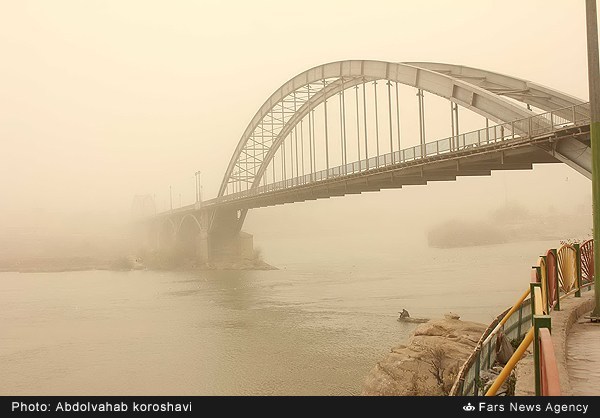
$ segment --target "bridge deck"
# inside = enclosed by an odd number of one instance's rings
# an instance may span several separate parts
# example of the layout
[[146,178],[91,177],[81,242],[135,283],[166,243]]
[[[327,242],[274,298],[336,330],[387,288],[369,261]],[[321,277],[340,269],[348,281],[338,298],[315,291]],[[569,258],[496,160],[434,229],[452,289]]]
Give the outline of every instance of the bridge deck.
[[[409,185],[425,185],[431,181],[452,181],[461,176],[489,176],[493,170],[523,170],[532,169],[533,164],[550,163],[558,163],[563,161],[552,153],[560,139],[573,138],[585,148],[589,142],[589,124],[584,123],[579,125],[573,124],[552,129],[532,137],[512,135],[509,131],[503,137],[482,142],[469,142],[464,140],[460,148],[453,150],[440,148],[439,140],[426,144],[426,149],[432,149],[434,144],[436,151],[430,155],[417,156],[414,152],[398,152],[349,164],[344,167],[337,167],[324,171],[303,176],[208,200],[196,205],[190,205],[162,213],[158,216],[187,213],[203,210],[214,210],[220,208],[247,209],[368,192],[384,189],[399,188]],[[481,133],[476,136],[481,140]],[[393,163],[394,159],[402,162]],[[407,154],[411,156],[407,161]]]

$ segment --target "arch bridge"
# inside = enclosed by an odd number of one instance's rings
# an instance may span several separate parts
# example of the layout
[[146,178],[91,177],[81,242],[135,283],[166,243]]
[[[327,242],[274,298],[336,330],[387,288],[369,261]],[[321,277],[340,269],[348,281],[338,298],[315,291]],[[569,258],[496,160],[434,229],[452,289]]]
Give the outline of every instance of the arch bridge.
[[[178,244],[203,261],[215,258],[237,256],[250,257],[253,239],[240,231],[248,210],[254,208],[413,185],[424,185],[431,181],[455,180],[459,176],[485,176],[496,170],[524,170],[540,163],[564,163],[591,179],[590,118],[590,103],[531,81],[466,66],[427,62],[409,62],[399,63],[365,60],[349,60],[324,64],[302,72],[278,88],[258,110],[242,134],[225,172],[217,197],[152,216],[154,246],[163,247]],[[443,121],[426,122],[427,95],[448,101],[449,117]],[[461,115],[465,112],[478,117],[482,127],[468,132],[461,131]],[[429,140],[427,133],[441,123],[450,125],[450,136]],[[406,117],[412,112],[418,114],[418,129],[406,135]],[[399,99],[411,90],[416,94],[416,109],[406,109],[406,101]]]

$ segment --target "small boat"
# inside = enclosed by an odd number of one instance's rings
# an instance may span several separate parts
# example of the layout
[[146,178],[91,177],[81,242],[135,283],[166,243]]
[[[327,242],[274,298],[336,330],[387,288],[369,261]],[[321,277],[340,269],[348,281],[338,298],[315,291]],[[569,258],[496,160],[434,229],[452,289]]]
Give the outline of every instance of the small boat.
[[429,320],[425,318],[416,318],[410,317],[410,314],[404,308],[403,311],[399,312],[398,311],[399,315],[397,319],[400,322],[421,323],[427,322]]
[[419,323],[429,322],[429,319],[423,318],[403,317],[399,317],[396,319],[400,322]]

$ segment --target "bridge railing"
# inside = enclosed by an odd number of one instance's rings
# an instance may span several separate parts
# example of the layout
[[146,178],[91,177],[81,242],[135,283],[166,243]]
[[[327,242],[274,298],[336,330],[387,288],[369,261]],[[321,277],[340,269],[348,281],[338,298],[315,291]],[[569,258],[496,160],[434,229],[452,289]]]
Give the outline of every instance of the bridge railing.
[[589,102],[579,105],[571,106],[500,124],[434,141],[373,157],[288,179],[266,184],[255,188],[231,193],[217,198],[214,203],[223,202],[248,197],[350,175],[357,174],[386,167],[407,163],[422,159],[434,157],[454,152],[468,151],[475,148],[494,145],[510,141],[522,140],[554,133],[558,130],[589,124],[590,118]]
[[551,319],[550,315],[553,310],[560,310],[560,300],[570,295],[580,296],[582,290],[590,290],[594,282],[593,269],[593,240],[588,240],[581,243],[563,243],[559,249],[549,249],[546,254],[539,257],[537,265],[532,267],[530,286],[513,306],[499,315],[484,332],[474,351],[460,369],[450,393],[454,396],[478,396],[483,389],[481,374],[494,366],[499,347],[498,343],[504,335],[514,346],[518,345],[513,355],[506,363],[501,372],[486,392],[486,396],[494,396],[500,387],[508,377],[530,344],[534,343],[534,376],[537,395],[553,395],[560,394],[554,351],[550,337]]

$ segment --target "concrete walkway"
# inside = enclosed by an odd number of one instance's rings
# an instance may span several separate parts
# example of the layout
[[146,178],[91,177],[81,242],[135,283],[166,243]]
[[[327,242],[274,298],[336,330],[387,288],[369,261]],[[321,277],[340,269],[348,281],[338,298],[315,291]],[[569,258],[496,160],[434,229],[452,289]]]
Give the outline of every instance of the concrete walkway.
[[567,367],[573,396],[595,396],[600,395],[600,323],[593,323],[588,319],[581,317],[573,325],[568,335],[567,344]]
[[[600,324],[591,324],[585,326],[583,316],[588,315],[594,306],[593,291],[585,291],[580,298],[569,296],[561,300],[561,311],[552,311],[552,336],[559,374],[561,394],[565,396],[579,395],[584,386],[593,393],[585,393],[589,395],[600,395],[600,353],[600,330]],[[517,365],[516,370],[517,381],[515,390],[515,394],[519,396],[535,396],[532,348],[531,344],[527,353]],[[585,357],[579,357],[580,349],[578,339],[589,340],[583,349],[586,353]],[[598,377],[593,381],[597,384],[589,384],[591,376],[589,370],[593,369]],[[574,341],[570,343],[571,329],[575,330],[573,335]],[[585,381],[581,381],[582,373],[585,369],[586,373]]]

